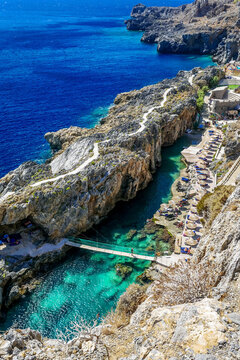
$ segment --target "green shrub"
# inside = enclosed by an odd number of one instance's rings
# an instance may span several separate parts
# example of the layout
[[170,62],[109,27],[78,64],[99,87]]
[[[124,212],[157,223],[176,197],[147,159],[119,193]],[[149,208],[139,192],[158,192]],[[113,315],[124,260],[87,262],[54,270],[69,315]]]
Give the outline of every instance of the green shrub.
[[210,81],[209,83],[210,87],[210,88],[214,88],[218,85],[219,81],[219,80],[218,76],[214,76]]
[[204,86],[199,90],[198,91],[197,96],[198,94],[197,103],[197,108],[199,112],[201,112],[203,108],[204,103],[204,99],[205,95],[209,90],[210,89],[206,86]]

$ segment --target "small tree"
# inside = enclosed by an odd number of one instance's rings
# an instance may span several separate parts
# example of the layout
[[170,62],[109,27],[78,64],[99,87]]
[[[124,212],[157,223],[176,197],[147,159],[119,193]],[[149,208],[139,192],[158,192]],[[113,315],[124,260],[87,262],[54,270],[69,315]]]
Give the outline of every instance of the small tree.
[[69,349],[75,342],[79,340],[81,343],[85,341],[92,341],[94,344],[94,349],[91,351],[93,352],[96,350],[98,345],[105,349],[106,358],[109,359],[109,354],[108,349],[101,339],[101,334],[99,330],[98,332],[97,326],[98,324],[97,319],[91,323],[89,323],[85,320],[80,317],[75,317],[75,319],[70,323],[69,327],[65,329],[65,332],[59,331],[57,335],[58,339],[64,344],[63,349],[67,357]]
[[206,94],[209,90],[208,86],[204,86],[199,90],[198,91],[197,96],[198,94],[197,102],[197,106],[198,112],[201,112],[203,108],[204,102],[204,98]]
[[214,76],[210,81],[209,83],[210,87],[210,88],[214,88],[217,87],[217,86],[219,82],[219,77],[218,76]]

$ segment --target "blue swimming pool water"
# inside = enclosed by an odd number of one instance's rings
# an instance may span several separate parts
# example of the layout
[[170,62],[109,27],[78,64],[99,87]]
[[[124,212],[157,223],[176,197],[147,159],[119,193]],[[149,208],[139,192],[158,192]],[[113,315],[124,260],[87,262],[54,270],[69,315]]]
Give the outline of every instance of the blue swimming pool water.
[[[74,125],[85,127],[92,127],[105,115],[109,106],[119,92],[127,91],[160,81],[164,78],[173,76],[181,69],[190,69],[195,66],[206,66],[212,63],[209,57],[158,55],[154,45],[147,45],[140,42],[141,33],[127,31],[124,25],[124,19],[128,18],[132,7],[137,2],[133,0],[87,0],[10,0],[0,3],[0,127],[1,131],[0,152],[0,176],[15,168],[24,161],[31,159],[44,160],[49,154],[49,148],[43,137],[45,133]],[[145,5],[177,5],[191,1],[175,0],[147,0]]]

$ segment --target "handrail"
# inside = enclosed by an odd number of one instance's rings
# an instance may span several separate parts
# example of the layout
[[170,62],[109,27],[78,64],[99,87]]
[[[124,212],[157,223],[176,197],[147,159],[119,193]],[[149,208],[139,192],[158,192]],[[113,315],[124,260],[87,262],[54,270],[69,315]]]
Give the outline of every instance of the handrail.
[[149,251],[142,249],[135,249],[127,247],[109,243],[103,243],[98,241],[82,239],[82,238],[69,237],[68,240],[71,242],[79,244],[97,248],[110,250],[128,253],[131,254],[147,256],[152,256],[152,257],[156,256],[154,251]]

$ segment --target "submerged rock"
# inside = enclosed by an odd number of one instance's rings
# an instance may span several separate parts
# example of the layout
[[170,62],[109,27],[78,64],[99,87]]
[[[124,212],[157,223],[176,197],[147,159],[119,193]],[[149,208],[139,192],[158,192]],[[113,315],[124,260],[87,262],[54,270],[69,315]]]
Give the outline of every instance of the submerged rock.
[[152,282],[153,280],[153,278],[150,270],[148,269],[146,269],[141,275],[137,276],[136,281],[138,283],[142,285],[148,284]]
[[115,266],[116,271],[117,275],[118,275],[124,279],[127,277],[132,273],[133,269],[132,267],[123,263],[117,263]]
[[129,230],[129,232],[127,234],[127,238],[128,240],[132,240],[133,237],[137,234],[137,230],[133,229]]

